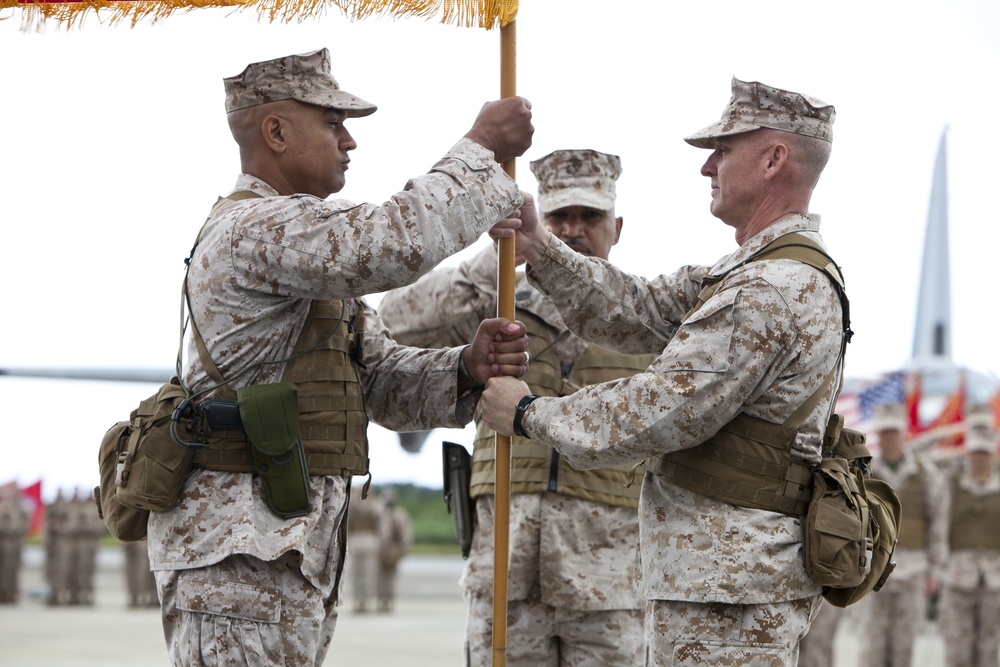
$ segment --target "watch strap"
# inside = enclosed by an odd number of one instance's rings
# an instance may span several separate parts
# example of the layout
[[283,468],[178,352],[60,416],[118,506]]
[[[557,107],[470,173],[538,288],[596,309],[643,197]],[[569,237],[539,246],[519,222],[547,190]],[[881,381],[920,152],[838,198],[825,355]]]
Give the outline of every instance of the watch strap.
[[540,397],[538,395],[530,394],[521,398],[516,407],[513,422],[513,430],[516,436],[521,437],[527,437],[522,428],[522,421],[527,407],[535,400]]

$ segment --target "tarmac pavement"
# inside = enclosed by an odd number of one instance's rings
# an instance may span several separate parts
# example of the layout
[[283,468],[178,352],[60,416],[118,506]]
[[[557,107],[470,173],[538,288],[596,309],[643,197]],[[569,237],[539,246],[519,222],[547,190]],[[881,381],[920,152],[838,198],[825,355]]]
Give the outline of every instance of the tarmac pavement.
[[[0,605],[0,667],[169,667],[157,609],[128,609],[126,602],[123,551],[117,547],[103,547],[99,554],[94,607],[50,607],[45,604],[44,557],[40,547],[27,547],[20,579],[22,598],[17,605]],[[396,607],[392,613],[355,614],[348,599],[342,604],[334,638],[325,664],[340,667],[437,667],[462,665],[465,607],[457,581],[463,565],[461,557],[410,555],[401,562]],[[928,624],[918,636],[913,667],[943,667],[943,644],[933,625]],[[849,621],[841,624],[835,643],[836,667],[855,667],[861,649]]]

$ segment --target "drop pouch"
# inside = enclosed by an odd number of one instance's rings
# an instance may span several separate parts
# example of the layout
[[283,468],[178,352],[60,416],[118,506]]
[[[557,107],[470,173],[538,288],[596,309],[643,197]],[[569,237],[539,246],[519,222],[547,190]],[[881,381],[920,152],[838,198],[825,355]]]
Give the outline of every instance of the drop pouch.
[[452,517],[457,540],[459,544],[463,558],[467,559],[470,553],[474,530],[475,502],[470,496],[471,457],[468,451],[463,445],[450,442],[443,442],[444,499],[449,513]]
[[275,383],[249,386],[237,390],[239,412],[253,459],[256,473],[260,476],[268,505],[281,518],[290,518],[308,514],[312,509],[309,478],[298,422],[297,392],[294,383]]

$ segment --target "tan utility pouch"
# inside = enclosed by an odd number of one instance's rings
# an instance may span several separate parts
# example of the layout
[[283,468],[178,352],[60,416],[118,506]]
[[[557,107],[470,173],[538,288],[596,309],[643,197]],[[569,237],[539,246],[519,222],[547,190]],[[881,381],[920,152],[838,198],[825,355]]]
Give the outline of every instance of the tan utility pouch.
[[901,515],[901,506],[895,491],[886,482],[868,477],[867,466],[871,457],[865,445],[864,433],[842,428],[842,418],[835,414],[828,427],[824,447],[824,458],[814,470],[812,498],[803,521],[803,539],[805,568],[812,578],[823,587],[823,597],[834,606],[845,607],[861,599],[870,592],[880,590],[896,565],[892,561]]
[[870,523],[868,502],[858,487],[858,481],[848,468],[846,458],[824,458],[814,471],[813,495],[805,518],[804,553],[807,572],[819,585],[842,587],[858,586],[870,572],[874,543],[867,529]]
[[128,422],[119,422],[106,433],[100,446],[99,465],[102,483],[95,490],[98,510],[112,535],[123,541],[145,540],[147,512],[166,510],[176,506],[183,486],[191,467],[193,451],[177,444],[171,434],[171,416],[186,396],[176,377],[160,387],[157,393],[143,401],[132,413]]
[[297,392],[294,383],[276,383],[243,387],[237,391],[240,415],[257,474],[261,477],[268,506],[281,518],[290,518],[308,514],[312,509],[309,479],[303,444],[299,433]]

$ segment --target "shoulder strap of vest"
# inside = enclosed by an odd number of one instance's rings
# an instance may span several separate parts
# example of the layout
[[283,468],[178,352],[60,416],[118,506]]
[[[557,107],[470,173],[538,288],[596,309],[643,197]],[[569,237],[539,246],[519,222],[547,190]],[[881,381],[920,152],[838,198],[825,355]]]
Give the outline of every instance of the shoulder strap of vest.
[[805,235],[797,233],[790,233],[774,240],[739,264],[720,274],[716,274],[706,277],[703,288],[699,294],[696,305],[688,312],[689,316],[699,309],[718,291],[724,278],[732,271],[753,262],[765,259],[788,259],[807,264],[825,273],[834,285],[842,305],[843,331],[845,335],[845,345],[854,336],[850,326],[849,300],[846,295],[844,279],[839,267],[833,259],[814,241]]
[[[220,386],[226,383],[214,362],[211,358],[196,325],[190,306],[188,290],[188,273],[191,261],[196,248],[200,241],[205,228],[209,220],[223,208],[238,201],[254,198],[260,198],[264,196],[252,191],[246,190],[238,190],[225,197],[221,197],[217,199],[198,234],[194,245],[185,261],[185,278],[183,282],[183,290],[181,310],[182,325],[181,334],[181,345],[183,345],[184,325],[184,309],[186,304],[192,328],[192,333],[202,365],[209,377],[216,386]],[[181,349],[178,353],[178,375],[180,375],[181,357]]]
[[790,233],[774,240],[739,264],[720,274],[708,276],[700,293],[695,307],[688,313],[688,317],[699,309],[718,291],[724,278],[732,271],[749,263],[763,260],[788,259],[804,263],[821,271],[831,280],[842,306],[843,341],[838,361],[822,384],[786,421],[784,425],[796,430],[815,408],[836,377],[836,371],[850,341],[853,335],[850,325],[849,301],[846,295],[844,279],[838,265],[817,243],[805,235],[797,233]]

